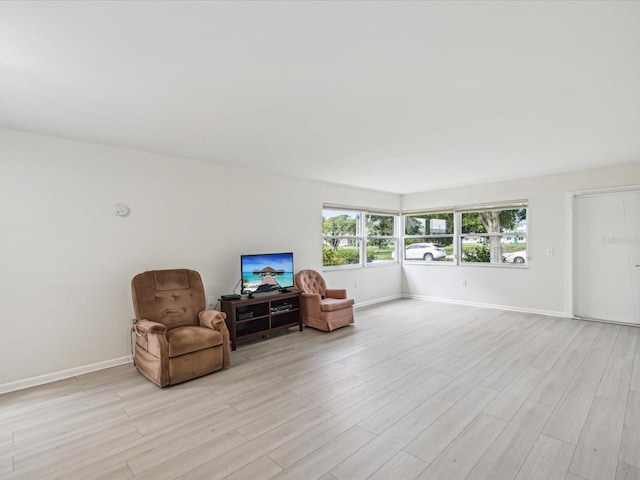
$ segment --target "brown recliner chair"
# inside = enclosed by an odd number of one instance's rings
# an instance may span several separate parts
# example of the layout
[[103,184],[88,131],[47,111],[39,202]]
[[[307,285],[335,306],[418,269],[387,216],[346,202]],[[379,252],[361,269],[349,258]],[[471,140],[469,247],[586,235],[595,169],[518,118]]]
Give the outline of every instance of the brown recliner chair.
[[301,293],[301,305],[304,324],[325,331],[331,331],[354,322],[353,309],[354,299],[347,299],[346,289],[327,289],[325,281],[319,273],[313,270],[303,270],[296,273],[294,280],[295,286]]
[[135,316],[137,321],[134,325],[135,339],[134,361],[137,368],[145,376],[160,387],[179,383],[214,372],[230,365],[230,341],[224,313],[213,310],[205,310],[206,302],[202,281],[198,272],[184,269],[149,271],[136,275],[132,280],[132,293]]

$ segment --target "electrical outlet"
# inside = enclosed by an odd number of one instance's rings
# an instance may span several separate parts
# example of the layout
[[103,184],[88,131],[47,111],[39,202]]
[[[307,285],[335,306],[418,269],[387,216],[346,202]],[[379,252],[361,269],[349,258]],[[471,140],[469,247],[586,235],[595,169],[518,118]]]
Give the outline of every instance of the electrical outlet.
[[213,305],[215,301],[214,296],[210,296],[206,297],[208,298],[207,303],[208,301],[208,305]]
[[354,288],[357,288],[357,282],[354,282]]
[[547,248],[547,256],[553,256],[554,254],[554,249],[552,248]]
[[462,280],[462,286],[465,287],[467,286],[467,282],[466,279],[464,280]]

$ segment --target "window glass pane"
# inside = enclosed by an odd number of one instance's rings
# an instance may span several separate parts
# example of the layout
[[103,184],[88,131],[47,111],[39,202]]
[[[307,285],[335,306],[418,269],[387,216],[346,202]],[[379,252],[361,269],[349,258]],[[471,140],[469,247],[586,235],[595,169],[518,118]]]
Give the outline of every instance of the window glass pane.
[[413,260],[430,262],[434,261],[453,262],[453,236],[449,237],[433,237],[411,238],[405,238],[404,259],[409,261]]
[[453,234],[454,228],[454,216],[453,212],[446,212],[444,213],[421,214],[413,215],[409,215],[405,217],[405,235],[428,235]]
[[514,265],[525,264],[527,260],[526,241],[526,237],[498,236],[490,237],[486,235],[484,236],[466,236],[461,238],[460,252],[462,252],[461,261],[467,263],[471,262],[476,263],[501,263],[509,265]]
[[333,238],[323,240],[323,266],[355,265],[361,263],[360,256],[360,247],[361,243],[358,239]]
[[331,210],[323,209],[323,234],[327,236],[344,236],[351,235],[356,236],[360,235],[359,227],[360,221],[360,212],[356,211],[338,210]]
[[482,220],[481,214],[478,212],[468,212],[466,213],[462,213],[461,218],[462,234],[482,233],[487,233],[487,231]]
[[394,261],[396,257],[396,243],[395,239],[379,238],[369,238],[367,243],[366,256],[367,263],[384,262]]
[[492,234],[499,233],[512,232],[524,228],[523,233],[526,233],[526,209],[520,209],[492,210],[477,212],[466,212],[461,214],[462,234],[471,234],[475,233],[480,234],[487,233]]
[[[461,251],[461,262],[466,263],[491,263],[491,253],[490,242],[492,239],[497,242],[498,247],[500,247],[500,237],[476,236],[461,237],[460,253]],[[497,256],[498,262],[493,263],[500,263],[501,257],[501,249],[500,252]]]
[[366,220],[367,236],[393,236],[395,230],[394,225],[395,217],[390,215],[382,215],[366,214]]

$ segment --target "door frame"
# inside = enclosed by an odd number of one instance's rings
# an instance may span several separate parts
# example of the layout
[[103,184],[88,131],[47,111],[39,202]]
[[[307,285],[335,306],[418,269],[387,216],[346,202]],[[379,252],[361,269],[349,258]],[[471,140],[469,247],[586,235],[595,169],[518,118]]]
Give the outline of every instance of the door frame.
[[[592,196],[621,193],[640,193],[640,185],[635,184],[626,186],[614,187],[606,187],[590,189],[576,190],[567,193],[566,200],[566,209],[569,218],[567,224],[568,231],[566,237],[566,251],[570,253],[566,257],[566,271],[568,272],[566,286],[567,295],[565,297],[565,310],[570,318],[576,318],[575,313],[575,300],[576,294],[574,284],[575,271],[574,266],[576,265],[574,244],[576,227],[575,204],[577,197],[586,196]],[[624,324],[627,325],[636,325],[634,324]]]

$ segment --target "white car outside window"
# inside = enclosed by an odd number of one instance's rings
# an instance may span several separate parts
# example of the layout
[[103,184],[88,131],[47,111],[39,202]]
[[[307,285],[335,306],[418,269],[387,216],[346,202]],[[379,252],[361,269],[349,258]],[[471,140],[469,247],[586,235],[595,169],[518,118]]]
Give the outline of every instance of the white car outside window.
[[516,252],[509,253],[503,255],[503,262],[508,263],[516,263],[521,264],[526,263],[526,251],[518,251]]
[[444,246],[434,243],[417,243],[406,246],[405,251],[405,260],[421,260],[428,261],[439,260],[447,256],[446,254]]

